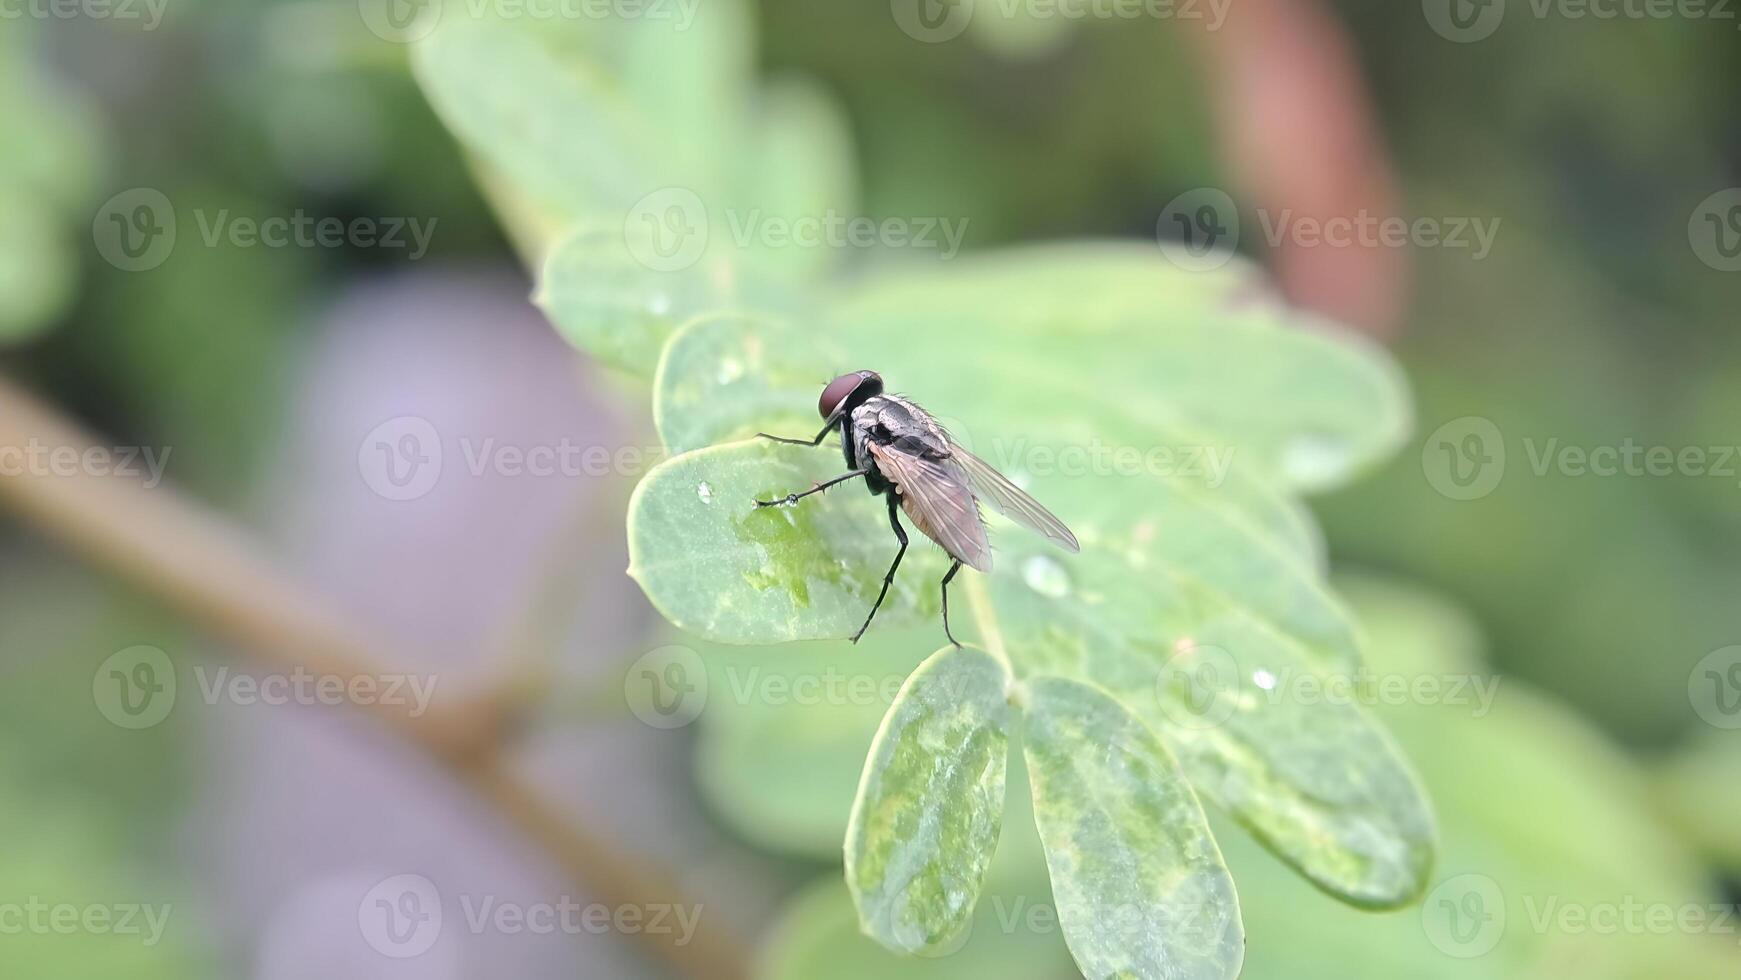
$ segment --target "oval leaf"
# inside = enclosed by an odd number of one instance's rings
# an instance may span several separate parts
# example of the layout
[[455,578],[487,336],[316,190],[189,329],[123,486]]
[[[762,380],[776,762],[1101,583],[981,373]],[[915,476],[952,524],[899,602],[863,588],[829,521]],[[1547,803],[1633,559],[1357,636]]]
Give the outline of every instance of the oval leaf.
[[1022,731],[1037,825],[1044,844],[1059,920],[1078,967],[1089,980],[1118,977],[1164,977],[1173,980],[1220,980],[1237,976],[1243,956],[1244,937],[1234,885],[1198,803],[1178,767],[1154,733],[1110,696],[1088,685],[1060,677],[1038,677],[1028,683]]
[[903,953],[945,952],[970,920],[999,838],[1005,801],[1005,777],[1011,712],[1006,699],[1007,671],[996,659],[981,650],[949,647],[932,656],[909,677],[873,741],[848,826],[845,851],[846,876],[865,932],[884,946]]
[[[789,506],[756,509],[753,500],[777,499],[846,471],[839,452],[754,440],[685,453],[654,467],[638,486],[630,502],[629,571],[655,605],[673,624],[719,642],[739,644],[850,637],[865,620],[898,549],[882,499],[869,497],[861,482],[844,484]],[[914,540],[872,629],[929,621],[941,625],[938,583],[946,570],[939,551]]]

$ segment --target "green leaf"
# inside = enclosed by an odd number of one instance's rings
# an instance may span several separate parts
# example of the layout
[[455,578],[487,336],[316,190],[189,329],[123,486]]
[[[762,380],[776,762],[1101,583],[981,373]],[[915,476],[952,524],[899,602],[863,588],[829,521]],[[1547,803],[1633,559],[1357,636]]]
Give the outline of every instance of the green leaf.
[[[829,491],[829,506],[754,508],[753,499],[774,499],[844,471],[838,455],[757,440],[689,452],[656,466],[637,488],[630,505],[629,571],[663,615],[680,627],[719,642],[742,644],[848,637],[863,623],[898,547],[887,525],[886,505],[850,484]],[[935,619],[940,607],[937,584],[946,569],[938,552],[915,545],[909,552],[877,622],[884,627]]]
[[[1419,910],[1375,917],[1316,893],[1285,867],[1231,830],[1218,838],[1238,882],[1248,938],[1245,977],[1299,980],[1491,980],[1564,974],[1567,955],[1577,957],[1583,978],[1716,977],[1733,973],[1732,951],[1703,934],[1681,931],[1565,929],[1545,908],[1689,907],[1719,900],[1707,895],[1708,872],[1660,820],[1637,765],[1563,709],[1506,677],[1493,703],[1386,704],[1379,708],[1433,790],[1445,841],[1430,895]],[[1428,593],[1397,582],[1340,582],[1372,636],[1374,667],[1406,678],[1460,676],[1479,670],[1481,639],[1467,615]],[[1484,918],[1456,918],[1473,907]]]
[[791,643],[773,647],[702,646],[698,651],[708,668],[710,695],[703,715],[695,769],[701,792],[714,812],[740,835],[768,850],[815,860],[837,861],[869,745],[905,681],[938,638],[930,624],[917,630],[872,630],[856,646],[834,642]]
[[31,338],[52,324],[73,298],[79,260],[72,234],[88,234],[90,215],[89,199],[100,172],[102,141],[92,110],[65,80],[48,77],[35,63],[43,32],[9,24],[15,28],[0,45],[0,216],[0,345]]
[[413,46],[413,65],[420,85],[445,124],[463,144],[538,206],[556,214],[560,228],[604,213],[620,218],[643,195],[666,184],[657,140],[621,97],[613,95],[605,78],[581,60],[565,57],[552,43],[524,27],[484,18],[446,17],[435,31]]
[[639,235],[639,229],[590,227],[578,231],[553,248],[540,277],[540,288],[534,299],[568,341],[603,362],[638,375],[650,375],[658,361],[660,351],[676,326],[700,313],[726,306],[732,273],[719,264],[700,264],[668,270],[649,266],[643,257],[657,253],[640,249],[646,238],[636,237],[634,246],[625,235]]
[[[748,214],[789,219],[859,215],[854,151],[845,114],[825,89],[800,77],[788,76],[771,80],[754,104],[749,124],[751,140],[732,185],[734,202]],[[819,274],[843,264],[839,248],[791,248],[763,250],[770,262],[796,273]]]
[[[963,259],[946,266],[873,279],[833,306],[831,315],[851,334],[879,333],[885,345],[931,344],[955,334],[988,337],[974,356],[1001,367],[1005,386],[1064,389],[1092,399],[1096,392],[1114,391],[1165,427],[1211,440],[1294,487],[1313,491],[1340,485],[1390,455],[1403,444],[1409,429],[1409,406],[1402,378],[1381,351],[1359,336],[1280,305],[1250,268],[1236,262],[1210,272],[1184,272],[1164,260],[1155,249],[1105,244],[1038,247]],[[941,357],[932,363],[944,369],[959,363]]]
[[624,18],[609,25],[613,50],[606,55],[642,118],[656,121],[661,132],[669,134],[664,151],[668,165],[705,192],[720,190],[720,170],[727,162],[744,158],[744,116],[752,96],[755,67],[754,10],[745,0],[722,0],[692,7],[693,24],[674,18]]
[[817,373],[848,361],[824,336],[803,342],[781,323],[762,315],[716,314],[699,317],[683,326],[666,349],[654,382],[653,416],[660,438],[669,452],[680,453],[754,435],[759,425],[779,434],[812,433],[821,427],[821,414],[797,400],[803,391],[821,391]]
[[0,184],[0,213],[7,217],[0,224],[0,344],[25,339],[50,325],[71,298],[75,276],[75,255],[56,215],[42,206],[37,198]]
[[[1168,438],[1216,446],[1220,437],[1194,433],[1145,385],[1059,381],[1021,345],[989,357],[971,357],[973,320],[922,343],[889,342],[912,327],[891,318],[889,330],[797,329],[777,317],[722,315],[697,318],[672,337],[655,382],[655,415],[663,440],[680,454],[651,471],[631,503],[631,572],[672,622],[729,644],[848,636],[862,623],[895,548],[883,508],[850,484],[792,506],[756,511],[750,498],[773,499],[845,471],[837,451],[746,441],[699,447],[764,431],[807,437],[820,422],[811,405],[824,379],[867,363],[943,417],[957,435],[1019,480],[1075,529],[1085,546],[1081,556],[1063,555],[1019,529],[995,526],[996,567],[976,598],[973,572],[956,583],[997,628],[1019,674],[1045,670],[1099,684],[1160,731],[1203,796],[1219,804],[1320,886],[1357,904],[1389,908],[1417,896],[1430,865],[1435,833],[1424,797],[1385,733],[1356,705],[1305,702],[1260,684],[1347,676],[1360,662],[1354,623],[1319,581],[1315,538],[1290,501],[1265,485],[1269,468],[1230,468],[1216,480],[1179,473],[1046,471],[1041,449],[1057,457],[1098,440],[1125,447]],[[873,630],[936,622],[940,563],[930,548],[910,550]],[[1196,686],[1190,651],[1212,651],[1232,663],[1216,685]],[[1279,419],[1315,394],[1297,387],[1267,398]],[[1187,697],[1232,709],[1206,726],[1190,709]],[[1298,374],[1310,374],[1315,347],[1283,348]]]
[[1245,943],[1234,886],[1198,802],[1176,764],[1154,733],[1108,694],[1067,678],[1039,677],[1026,682],[1022,730],[1037,825],[1044,843],[1060,924],[1080,971],[1091,980],[1115,977],[1230,978],[1238,975]]
[[1011,678],[1003,665],[984,651],[947,646],[923,663],[907,680],[871,745],[846,835],[845,874],[866,933],[895,952],[936,952],[958,938],[971,917],[999,838],[1005,803],[1005,776],[1011,712],[1004,693]]

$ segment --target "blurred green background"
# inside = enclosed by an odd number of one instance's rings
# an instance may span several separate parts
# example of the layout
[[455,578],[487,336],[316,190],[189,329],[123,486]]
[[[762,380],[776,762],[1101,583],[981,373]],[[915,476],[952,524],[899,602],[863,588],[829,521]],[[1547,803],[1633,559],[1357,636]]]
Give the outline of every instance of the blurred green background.
[[[1398,213],[1500,222],[1490,255],[1430,246],[1407,249],[1401,314],[1370,323],[1404,364],[1416,396],[1416,438],[1389,466],[1313,505],[1379,668],[1399,672],[1492,669],[1505,679],[1490,716],[1415,705],[1382,709],[1439,806],[1444,848],[1425,911],[1360,914],[1314,892],[1234,830],[1223,835],[1247,911],[1247,977],[1718,977],[1741,972],[1741,927],[1581,929],[1541,922],[1539,904],[1729,909],[1741,898],[1741,735],[1735,714],[1694,710],[1709,655],[1740,641],[1741,459],[1711,474],[1580,476],[1531,466],[1546,445],[1706,447],[1713,461],[1741,442],[1741,348],[1732,331],[1741,278],[1703,259],[1688,225],[1710,195],[1741,184],[1741,69],[1731,21],[1694,17],[1579,19],[1516,4],[1490,38],[1448,41],[1415,3],[1232,3],[1237,16],[1311,19],[1332,31],[1188,30],[1175,20],[1085,21],[980,15],[961,38],[929,45],[900,32],[884,4],[752,4],[756,75],[812,78],[845,115],[864,215],[966,215],[968,250],[1061,237],[1153,238],[1167,202],[1199,186],[1231,188],[1247,222],[1240,251],[1271,263],[1251,203],[1286,207],[1290,159],[1251,159],[1230,118],[1310,127],[1293,115],[1346,107],[1263,100],[1329,64],[1357,77]],[[169,481],[277,540],[319,586],[344,593],[346,553],[305,533],[330,506],[359,521],[374,583],[395,578],[395,533],[332,501],[334,475],[299,466],[311,419],[349,418],[359,433],[395,412],[368,397],[371,381],[483,400],[520,398],[471,375],[561,357],[551,376],[617,445],[646,445],[644,400],[610,375],[500,323],[531,288],[468,165],[411,78],[404,46],[380,38],[354,3],[167,0],[159,24],[91,14],[0,19],[0,371],[119,444],[174,448]],[[76,563],[26,522],[0,515],[0,807],[0,900],[174,904],[162,941],[0,930],[7,976],[291,976],[297,963],[333,976],[456,976],[452,962],[321,958],[323,917],[298,962],[286,867],[367,867],[366,836],[323,861],[317,841],[271,858],[280,838],[224,803],[251,757],[249,722],[186,709],[146,732],[118,729],[92,707],[92,674],[112,652],[143,643],[202,658],[213,654],[177,614]],[[660,787],[598,804],[626,829],[626,850],[678,859],[698,891],[737,911],[768,976],[1072,976],[1056,930],[1010,927],[998,913],[1048,900],[1032,847],[1008,841],[994,874],[997,895],[968,948],[946,960],[900,964],[854,934],[837,848],[864,748],[882,710],[725,709],[676,734],[624,721],[613,672],[661,636],[653,616],[620,580],[622,476],[593,489],[605,517],[582,522],[572,580],[605,597],[564,625],[563,696],[547,720],[550,778],[574,780],[574,758],[627,759],[656,739],[661,763],[587,770]],[[332,248],[204,246],[192,211],[260,216],[412,217],[437,223],[427,256],[352,243]],[[161,265],[130,273],[104,255],[103,204],[131,188],[154,188],[178,204],[180,245]],[[1472,415],[1492,422],[1505,444],[1504,478],[1479,499],[1453,500],[1430,480],[1440,426]],[[1500,881],[1509,900],[1489,949],[1434,934],[1433,904],[1467,899],[1466,874]],[[533,352],[519,359],[421,353],[419,327],[477,294],[471,336]],[[457,546],[408,604],[466,604],[497,566]],[[333,801],[326,827],[392,826],[391,800],[434,806],[424,786],[365,803]],[[580,953],[503,944],[483,956],[508,975],[556,975]],[[806,645],[792,662],[908,665],[888,642],[854,654]],[[441,519],[488,523],[516,500],[499,494]],[[586,968],[604,975],[659,975],[657,966],[632,954]],[[640,80],[654,92],[682,89],[680,58],[668,77]],[[477,842],[477,865],[527,860]],[[474,843],[503,833],[468,825]]]

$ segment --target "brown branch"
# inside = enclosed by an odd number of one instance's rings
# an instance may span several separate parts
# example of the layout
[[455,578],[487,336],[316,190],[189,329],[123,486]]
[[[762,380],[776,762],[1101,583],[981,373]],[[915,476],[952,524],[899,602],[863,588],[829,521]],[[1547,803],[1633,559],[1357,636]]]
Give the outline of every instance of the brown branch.
[[[241,530],[162,485],[147,489],[142,482],[114,475],[30,471],[0,473],[0,502],[92,563],[148,591],[205,628],[235,643],[244,654],[265,668],[344,678],[380,676],[380,665],[393,663],[380,640],[333,615],[322,602],[271,566]],[[513,772],[499,754],[502,700],[488,690],[476,701],[442,704],[420,714],[408,706],[373,702],[363,707],[399,735],[436,758],[601,901],[624,907],[687,904],[669,877],[643,860],[624,856],[571,819],[533,785]],[[0,450],[84,452],[95,443],[75,425],[4,379],[0,379]],[[748,955],[737,936],[704,914],[687,944],[677,945],[676,937],[636,933],[673,968],[697,980],[740,980],[748,975]]]

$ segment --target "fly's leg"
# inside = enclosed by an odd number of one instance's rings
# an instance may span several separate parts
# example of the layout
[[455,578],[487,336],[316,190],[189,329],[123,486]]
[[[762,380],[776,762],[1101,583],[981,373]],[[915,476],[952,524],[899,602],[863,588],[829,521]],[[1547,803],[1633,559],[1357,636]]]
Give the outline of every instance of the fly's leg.
[[891,526],[900,544],[899,550],[883,580],[879,595],[864,623],[850,640],[856,644],[870,624],[887,593],[894,578],[908,545],[908,538],[898,518],[897,511],[897,502],[892,493],[888,498],[889,517]]
[[834,427],[834,423],[829,423],[811,440],[807,440],[779,437],[767,433],[757,432],[757,437],[784,444],[800,445],[814,447],[820,445],[823,440]]
[[951,644],[958,648],[963,645],[955,639],[949,629],[947,594],[947,586],[962,566],[962,562],[956,559],[941,581],[942,609],[943,622],[946,636]]
[[867,475],[868,470],[856,470],[843,475],[815,485],[809,490],[791,493],[781,499],[766,501],[758,500],[754,502],[758,508],[776,506],[783,504],[794,504],[800,499],[815,493],[822,492],[831,487],[846,481]]

